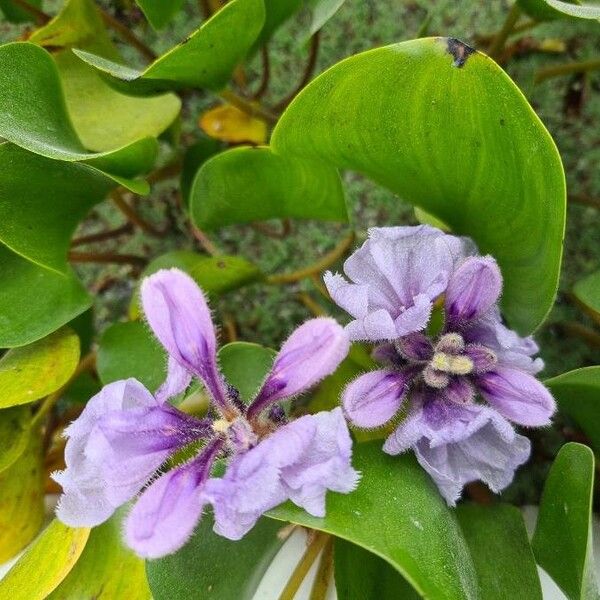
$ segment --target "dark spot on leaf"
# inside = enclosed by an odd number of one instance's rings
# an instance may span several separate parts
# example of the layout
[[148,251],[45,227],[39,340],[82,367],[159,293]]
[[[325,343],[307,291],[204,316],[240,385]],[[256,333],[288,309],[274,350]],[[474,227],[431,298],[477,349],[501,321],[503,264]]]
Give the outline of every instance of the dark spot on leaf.
[[222,269],[227,267],[227,265],[224,260],[223,262],[222,260],[216,263],[217,265],[217,267]]
[[499,120],[501,126],[504,126],[505,124],[505,119],[503,118],[501,118],[500,121]]
[[454,58],[453,66],[460,68],[464,66],[470,55],[477,51],[463,42],[455,38],[447,38],[447,50]]

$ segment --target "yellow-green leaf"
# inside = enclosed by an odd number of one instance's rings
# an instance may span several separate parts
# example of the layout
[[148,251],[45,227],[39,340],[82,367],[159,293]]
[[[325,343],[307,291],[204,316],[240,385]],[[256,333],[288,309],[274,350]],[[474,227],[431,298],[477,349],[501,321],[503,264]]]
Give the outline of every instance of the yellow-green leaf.
[[253,117],[231,105],[223,105],[211,109],[201,115],[199,122],[201,129],[212,138],[231,143],[246,143],[262,144],[266,141],[267,135],[267,125],[263,120]]
[[31,411],[29,407],[21,405],[0,410],[0,473],[12,465],[21,455],[27,446],[29,438],[29,429],[31,421]]

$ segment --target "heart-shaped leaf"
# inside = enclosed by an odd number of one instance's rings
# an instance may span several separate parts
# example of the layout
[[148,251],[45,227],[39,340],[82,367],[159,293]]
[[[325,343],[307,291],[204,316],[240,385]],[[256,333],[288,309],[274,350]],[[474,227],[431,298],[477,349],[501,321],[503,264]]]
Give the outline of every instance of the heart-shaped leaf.
[[347,222],[348,217],[346,204],[340,178],[335,168],[313,161],[276,155],[267,148],[242,147],[229,150],[213,157],[203,164],[195,178],[190,195],[190,208],[193,220],[201,228],[209,230],[233,224],[280,218],[317,219],[321,220]]
[[79,340],[76,334],[66,327],[32,344],[9,350],[0,360],[0,408],[4,408],[32,402],[41,398],[57,390],[66,383],[76,369],[80,355]]
[[100,339],[97,358],[97,368],[99,377],[104,385],[119,380],[134,377],[144,384],[149,390],[154,391],[164,382],[166,375],[167,356],[165,351],[146,326],[139,321],[122,323],[115,323],[107,328]]
[[568,443],[561,448],[552,466],[544,487],[532,545],[537,561],[554,580],[570,600],[585,600],[599,597],[594,571],[591,521],[592,501],[595,469],[593,452],[586,446],[574,443]]
[[31,412],[28,406],[16,406],[0,410],[0,473],[12,465],[22,454],[27,446],[30,436]]
[[589,438],[593,447],[600,453],[600,366],[592,366],[571,371],[545,381],[558,403],[560,411],[572,418],[581,428]]
[[79,50],[75,51],[78,56],[104,73],[113,85],[130,93],[143,95],[166,90],[185,88],[207,88],[214,91],[220,91],[226,84],[235,68],[247,54],[260,33],[265,19],[265,10],[263,0],[232,0],[183,42],[160,57],[143,71],[130,68],[92,53]]
[[0,597],[16,600],[44,600],[65,578],[79,558],[87,542],[90,530],[86,528],[70,528],[55,519],[50,524],[34,543],[0,582]]
[[518,597],[524,600],[542,600],[542,592],[534,558],[521,513],[517,508],[509,505],[500,505],[484,506],[472,504],[462,504],[457,509],[457,515],[471,553],[478,577],[480,597],[486,600],[505,600]]
[[565,216],[565,182],[560,158],[552,139],[515,84],[492,60],[453,38],[424,38],[368,51],[343,60],[310,83],[296,98],[281,117],[270,140],[274,152],[286,157],[296,156],[326,162],[335,167],[359,171],[450,225],[455,232],[473,237],[482,252],[496,256],[504,276],[503,308],[512,326],[528,334],[543,321],[554,301],[560,265]]
[[47,600],[72,600],[76,598],[96,598],[138,600],[150,600],[151,594],[146,578],[144,561],[137,556],[122,543],[121,518],[126,511],[122,510],[101,525],[92,529],[84,549],[79,558],[64,580],[60,584],[47,598]]
[[423,596],[441,600],[478,598],[476,576],[469,550],[454,513],[449,509],[431,480],[410,454],[392,458],[381,451],[381,442],[355,444],[353,466],[363,474],[356,490],[349,494],[328,493],[326,518],[313,517],[291,503],[287,503],[269,512],[268,516],[328,532],[362,547],[386,560]]
[[204,516],[192,539],[180,550],[174,554],[158,560],[147,561],[147,575],[154,600],[251,600],[266,570],[284,541],[276,535],[282,524],[262,518],[242,540],[233,542],[212,532],[212,518]]
[[159,30],[165,27],[169,22],[182,8],[184,0],[171,0],[167,2],[163,0],[135,0],[154,29]]

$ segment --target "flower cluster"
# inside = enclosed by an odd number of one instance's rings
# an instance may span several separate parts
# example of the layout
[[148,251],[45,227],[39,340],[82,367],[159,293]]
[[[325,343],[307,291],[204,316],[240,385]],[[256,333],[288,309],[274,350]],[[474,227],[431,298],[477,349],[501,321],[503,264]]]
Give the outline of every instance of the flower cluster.
[[[334,320],[321,317],[307,322],[293,332],[274,359],[273,367],[251,403],[243,404],[236,389],[226,383],[217,366],[215,330],[205,298],[193,279],[176,269],[160,271],[143,281],[141,293],[144,312],[150,327],[169,355],[167,379],[154,396],[136,379],[114,382],[89,401],[80,417],[66,429],[65,471],[53,474],[64,490],[57,509],[58,518],[71,526],[94,526],[106,520],[121,505],[138,497],[125,523],[125,540],[139,555],[152,558],[175,552],[190,537],[206,505],[213,505],[216,533],[237,540],[250,530],[263,513],[288,499],[317,517],[325,515],[325,494],[329,490],[348,494],[357,485],[358,475],[351,465],[351,439],[341,409],[305,416],[289,422],[279,402],[301,393],[335,370],[349,350],[349,338]],[[212,400],[209,414],[202,419],[183,413],[167,401],[187,389],[193,376],[201,380]],[[168,461],[176,462],[177,454],[198,447],[193,457],[167,471]],[[228,462],[223,477],[213,477],[215,460],[224,459]]]
[[[355,319],[346,327],[351,339],[378,342],[374,355],[384,368],[360,376],[346,388],[341,401],[348,419],[358,427],[375,428],[391,423],[399,415],[405,416],[384,444],[384,451],[393,455],[413,449],[419,462],[433,478],[449,504],[455,505],[465,484],[475,480],[483,480],[496,493],[511,483],[515,469],[529,458],[530,440],[516,433],[509,421],[524,426],[548,425],[556,405],[549,391],[533,376],[544,366],[541,360],[532,358],[539,349],[531,338],[522,338],[503,324],[497,304],[502,288],[501,273],[494,259],[476,255],[476,249],[470,241],[446,234],[429,226],[372,229],[366,242],[345,262],[344,271],[350,281],[337,274],[326,273],[325,282],[334,301]],[[443,324],[435,335],[431,316],[436,307],[443,308]]]

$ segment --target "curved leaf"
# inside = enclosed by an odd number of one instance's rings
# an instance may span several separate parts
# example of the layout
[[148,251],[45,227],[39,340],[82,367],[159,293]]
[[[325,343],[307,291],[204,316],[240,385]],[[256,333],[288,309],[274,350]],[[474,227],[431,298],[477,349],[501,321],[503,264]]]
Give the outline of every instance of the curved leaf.
[[310,27],[310,34],[312,35],[321,29],[329,19],[331,19],[340,8],[344,4],[345,0],[307,0],[307,6],[311,9],[312,15]]
[[580,2],[577,0],[568,1],[558,0],[518,0],[519,7],[534,18],[540,20],[548,20],[567,17],[582,19],[600,20],[600,5],[588,2]]
[[0,597],[15,600],[44,600],[65,578],[79,558],[86,544],[90,530],[86,528],[72,529],[55,519],[50,524],[34,543],[0,582]]
[[327,514],[324,519],[313,517],[291,503],[287,503],[267,513],[270,517],[325,531],[362,547],[386,560],[423,596],[440,600],[478,598],[476,575],[466,542],[455,516],[440,496],[434,484],[410,454],[392,458],[381,451],[381,442],[355,444],[353,463],[363,476],[356,490],[350,494],[329,493],[327,501]]
[[4,408],[32,402],[41,398],[57,390],[65,384],[74,372],[78,364],[80,352],[79,339],[72,330],[65,328],[54,333],[32,344],[9,350],[0,360],[0,408]]
[[574,420],[587,435],[596,451],[600,452],[600,366],[592,366],[571,371],[545,381],[545,385],[549,388],[558,403],[560,411],[566,414]]
[[[67,110],[57,68],[50,55],[43,49],[28,42],[15,42],[0,46],[0,136],[30,151],[49,158],[67,161],[84,161],[104,172],[120,183],[139,193],[144,192],[145,186],[127,179],[149,170],[155,161],[158,143],[152,138],[143,138],[119,149],[97,153],[88,152],[79,139],[71,123]],[[33,96],[37,101],[31,102]]]
[[170,0],[166,3],[165,0],[135,0],[154,29],[159,30],[166,26],[169,22],[181,9],[185,0]]
[[12,465],[23,453],[28,443],[30,436],[31,412],[28,406],[15,406],[0,410],[0,473]]
[[48,600],[105,599],[150,600],[151,594],[146,578],[144,561],[122,544],[121,517],[124,511],[120,511],[103,524],[92,529],[82,553],[70,572],[60,584],[47,598]]
[[537,561],[554,580],[570,600],[591,600],[599,597],[594,571],[591,519],[594,479],[594,454],[588,447],[574,443],[568,443],[561,448],[552,466],[544,487],[532,545]]
[[265,44],[280,27],[292,16],[302,8],[305,0],[264,0],[265,10],[265,20],[260,34],[254,45],[255,50]]
[[242,540],[233,542],[212,532],[212,518],[205,516],[190,541],[179,551],[162,559],[147,561],[147,577],[155,600],[252,600],[254,593],[273,558],[281,546],[283,542],[276,534],[282,525],[267,519],[261,519],[256,525]]
[[190,194],[190,209],[193,220],[200,228],[210,230],[232,224],[280,218],[315,219],[348,222],[348,214],[340,178],[335,168],[313,161],[276,155],[268,148],[241,147],[229,150],[213,157],[203,164],[195,178]]
[[600,270],[577,282],[573,288],[573,292],[577,300],[582,303],[585,308],[587,313],[596,321],[600,324]]
[[461,504],[457,509],[457,516],[471,552],[478,578],[480,595],[486,600],[509,600],[520,597],[524,600],[542,600],[542,591],[533,554],[521,513],[516,507],[500,504],[489,506],[470,504]]
[[[80,58],[104,73],[113,84],[129,93],[143,95],[165,90],[184,88],[207,88],[214,91],[220,91],[226,84],[235,68],[247,54],[261,31],[265,17],[264,0],[232,0],[183,42],[160,57],[144,70],[140,71],[119,64],[92,53],[79,50],[74,51]],[[219,52],[214,51],[218,46]]]
[[[546,0],[517,0],[520,9],[535,20],[541,21],[545,21],[569,17],[568,16],[550,5],[550,3]],[[575,5],[579,4],[578,0],[571,0],[571,4]]]
[[506,279],[502,304],[512,326],[528,334],[543,321],[554,300],[560,266],[565,216],[565,180],[560,158],[552,139],[517,87],[492,60],[452,38],[424,38],[364,52],[342,61],[314,80],[294,100],[279,120],[272,137],[272,150],[282,155],[309,158],[363,173],[450,225],[455,232],[472,236],[483,252],[496,256]]

